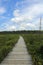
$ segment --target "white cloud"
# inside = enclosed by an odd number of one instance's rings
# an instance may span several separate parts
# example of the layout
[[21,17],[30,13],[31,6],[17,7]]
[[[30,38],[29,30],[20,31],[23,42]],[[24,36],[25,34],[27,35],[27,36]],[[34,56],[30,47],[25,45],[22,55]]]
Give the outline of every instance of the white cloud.
[[[30,7],[24,8],[24,9],[20,10],[19,9],[14,10],[13,14],[14,18],[11,19],[11,21],[16,22],[16,23],[20,23],[20,27],[18,29],[20,29],[23,30],[26,29],[27,27],[29,27],[33,29],[33,28],[36,29],[37,28],[38,29],[39,26],[39,22],[38,23],[39,19],[37,18],[39,16],[40,17],[40,15],[42,15],[43,14],[43,4],[33,4],[32,6],[29,6]],[[29,23],[29,22],[32,22],[32,23]],[[28,21],[28,23],[26,23]],[[23,23],[23,24],[22,24]],[[25,24],[24,24],[25,23]]]
[[16,29],[16,27],[14,26],[8,26],[7,29],[7,31],[15,31]]
[[10,20],[17,23],[19,22],[23,22],[23,21],[32,19],[33,18],[29,16],[28,18],[25,14],[24,15],[21,11],[21,14],[19,8],[18,10],[14,10],[13,15],[14,17]]
[[15,31],[16,30],[16,26],[13,24],[11,24],[7,22],[5,24],[4,22],[1,26],[0,30],[9,31]]
[[34,25],[36,24],[28,23],[23,23],[19,26],[19,30],[28,30],[27,27],[33,30],[34,30],[36,26]]
[[43,15],[43,4],[33,4],[33,5],[24,9],[24,14],[25,18],[28,17],[26,18],[30,18],[30,20],[32,20],[36,17],[41,15],[42,13]]
[[13,15],[15,17],[10,20],[17,23],[19,22],[21,22],[25,19],[24,18],[20,13],[20,10],[18,9],[16,10],[14,10]]
[[26,30],[26,28],[21,26],[20,28],[19,26],[19,30]]
[[32,10],[30,12],[31,16],[35,16],[33,17],[38,16],[42,14],[43,14],[43,4],[34,4],[36,5],[32,6],[30,10]]
[[4,14],[6,11],[6,10],[4,7],[0,7],[0,14]]
[[41,15],[42,13],[43,15],[43,4],[35,4],[31,6],[24,9],[23,8],[23,12],[22,10],[20,14],[20,10],[15,10],[13,14],[15,17],[11,19],[11,20],[15,22],[16,21],[21,21],[28,20],[32,20],[36,17]]
[[21,22],[25,19],[22,17],[14,17],[16,18],[12,18],[11,21],[18,23],[19,22]]
[[27,23],[27,26],[34,28],[35,26],[35,24],[29,23]]
[[13,15],[16,16],[20,16],[19,11],[20,13],[19,9],[15,10],[14,9]]
[[43,0],[22,0],[26,3],[38,3],[43,2]]
[[[39,31],[40,25],[40,18],[37,19],[37,21],[36,19],[34,23],[36,27],[35,29],[37,30],[38,29]],[[41,20],[41,28],[43,31],[43,17]]]
[[[40,21],[39,18],[41,16],[43,15],[43,2],[42,3],[40,3],[42,0],[40,1],[40,0],[23,0],[23,1],[20,1],[21,2],[17,1],[16,5],[15,6],[16,6],[16,9],[14,8],[15,9],[12,14],[13,14],[13,17],[11,18],[10,23],[5,23],[5,24],[2,24],[3,30],[13,31],[13,30],[25,30],[26,29],[27,30],[27,29],[39,29],[39,23]],[[0,7],[0,15],[5,13],[6,12],[6,9],[4,7]],[[4,16],[0,16],[0,18],[3,18],[3,19],[5,18]],[[42,28],[43,28],[43,20],[42,20]],[[8,1],[8,0],[4,0],[4,1]],[[8,16],[10,16],[10,14]],[[31,3],[33,3],[31,4]],[[19,6],[21,6],[19,7]],[[20,8],[20,7],[22,7]],[[1,0],[0,1],[1,1]],[[10,0],[9,0],[10,1]],[[1,29],[0,29],[1,30]]]

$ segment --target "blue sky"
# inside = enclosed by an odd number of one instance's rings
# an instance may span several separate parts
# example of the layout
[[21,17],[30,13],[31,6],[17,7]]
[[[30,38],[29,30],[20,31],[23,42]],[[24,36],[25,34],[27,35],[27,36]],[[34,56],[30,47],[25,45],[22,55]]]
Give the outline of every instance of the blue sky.
[[42,24],[42,31],[43,29],[43,0],[0,0],[0,31],[10,31],[23,30],[39,30],[40,18],[41,16],[42,18],[42,22],[41,20]]

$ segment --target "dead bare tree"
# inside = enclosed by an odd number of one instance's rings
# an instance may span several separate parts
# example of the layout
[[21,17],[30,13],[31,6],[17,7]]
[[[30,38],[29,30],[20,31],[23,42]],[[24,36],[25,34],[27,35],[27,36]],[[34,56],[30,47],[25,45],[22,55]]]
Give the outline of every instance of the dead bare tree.
[[41,25],[42,17],[40,17],[39,28],[39,40],[41,43]]
[[42,18],[40,16],[40,22],[39,31],[41,31],[41,22]]

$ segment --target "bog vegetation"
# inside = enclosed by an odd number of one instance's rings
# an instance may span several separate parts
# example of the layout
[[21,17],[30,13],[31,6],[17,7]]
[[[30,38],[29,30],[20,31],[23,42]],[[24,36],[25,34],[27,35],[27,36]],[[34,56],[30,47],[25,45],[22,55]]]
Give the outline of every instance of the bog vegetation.
[[[43,34],[37,34],[37,33],[29,33],[28,35],[27,32],[25,34],[22,34],[23,37],[26,43],[27,49],[28,51],[31,55],[32,56],[32,60],[33,60],[33,65],[43,65]],[[12,50],[13,46],[15,46],[16,43],[18,40],[19,39],[19,34],[14,34],[14,33],[4,33],[4,34],[2,33],[0,34],[0,64],[2,60],[7,56],[7,54]],[[21,32],[18,32],[18,33],[21,33]],[[16,32],[17,33],[17,32]],[[23,32],[22,32],[23,33]],[[21,34],[20,35],[21,35]]]
[[1,62],[4,58],[4,56],[5,58],[7,54],[12,50],[13,46],[15,46],[16,43],[19,37],[17,34],[9,34],[5,33],[7,34],[0,34],[0,64]]
[[33,62],[33,65],[43,65],[43,34],[25,34],[21,35],[23,36],[26,43],[27,49],[30,54],[31,54]]

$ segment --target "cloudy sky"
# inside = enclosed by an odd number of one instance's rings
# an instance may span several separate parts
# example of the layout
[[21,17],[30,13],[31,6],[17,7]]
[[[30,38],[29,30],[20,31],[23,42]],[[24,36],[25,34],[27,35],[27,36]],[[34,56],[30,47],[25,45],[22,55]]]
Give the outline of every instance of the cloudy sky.
[[42,25],[41,26],[43,31],[43,0],[0,0],[0,31],[12,31],[16,30],[14,31],[19,30],[39,30],[40,18],[41,17],[42,18],[41,23]]

